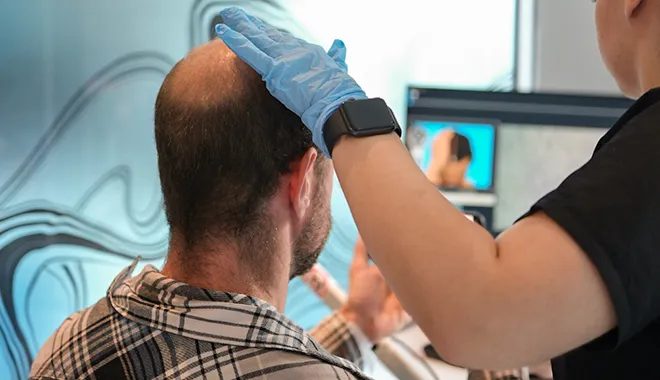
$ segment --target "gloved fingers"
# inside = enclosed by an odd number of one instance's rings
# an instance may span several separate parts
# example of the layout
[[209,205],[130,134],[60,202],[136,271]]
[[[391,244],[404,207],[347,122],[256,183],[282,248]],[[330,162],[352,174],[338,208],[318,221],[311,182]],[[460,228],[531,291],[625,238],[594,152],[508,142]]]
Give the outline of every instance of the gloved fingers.
[[335,39],[327,54],[337,63],[344,72],[347,72],[348,70],[347,64],[345,63],[347,50],[345,44],[340,39]]
[[220,13],[223,19],[223,23],[235,31],[239,32],[249,39],[259,48],[263,50],[264,46],[272,45],[275,42],[270,38],[266,32],[268,28],[265,24],[256,18],[250,16],[240,8],[234,7],[223,9]]
[[263,22],[263,21],[256,17],[252,15],[246,13],[245,15],[250,22],[252,22],[255,26],[261,30],[265,31],[270,27]]
[[266,32],[266,33],[273,41],[278,42],[286,42],[286,37],[285,39],[284,33],[277,29],[268,25],[258,18],[249,14],[247,14],[248,19],[256,26],[261,30]]
[[339,59],[343,61],[346,59],[346,47],[342,40],[336,39],[333,42],[332,46],[330,47],[327,54],[335,60]]
[[244,35],[232,29],[228,26],[224,24],[218,24],[216,27],[216,33],[221,40],[241,59],[244,61],[262,76],[266,75],[271,71],[274,64],[273,59],[262,51],[249,39]]
[[[251,19],[247,13],[241,9],[236,7],[231,7],[222,10],[220,13],[223,19],[223,24],[224,24],[234,31],[241,34],[253,43],[255,47],[256,47],[264,53],[271,55],[274,53],[279,44],[270,37],[268,31],[274,28],[268,26],[261,22],[256,24],[252,21],[258,19],[254,18]],[[267,29],[262,29],[263,26]]]

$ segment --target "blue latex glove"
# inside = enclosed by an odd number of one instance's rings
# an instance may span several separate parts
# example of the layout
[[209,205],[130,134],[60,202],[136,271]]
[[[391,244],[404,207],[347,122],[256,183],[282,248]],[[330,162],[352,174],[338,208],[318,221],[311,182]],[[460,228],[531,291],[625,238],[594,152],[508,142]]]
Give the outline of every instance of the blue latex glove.
[[330,156],[324,141],[322,129],[326,121],[341,104],[352,99],[364,99],[368,97],[354,79],[348,75],[345,61],[346,49],[342,41],[336,40],[327,53],[320,47],[269,26],[238,8],[232,7],[221,11],[223,23],[216,26],[217,34],[233,52],[261,75],[272,95],[300,117],[305,125],[312,131],[314,143],[322,150],[325,155]]

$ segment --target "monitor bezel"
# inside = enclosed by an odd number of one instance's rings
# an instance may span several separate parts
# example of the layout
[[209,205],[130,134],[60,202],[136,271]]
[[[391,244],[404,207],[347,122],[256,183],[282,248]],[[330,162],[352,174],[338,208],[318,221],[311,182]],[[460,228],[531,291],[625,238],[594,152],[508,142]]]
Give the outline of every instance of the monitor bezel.
[[[633,104],[633,100],[622,97],[573,94],[549,93],[494,92],[488,91],[444,89],[409,86],[407,90],[407,119],[415,115],[438,116],[477,119],[492,119],[499,120],[501,124],[538,125],[574,127],[608,128],[612,126],[625,111]],[[492,107],[498,104],[505,104],[510,106],[508,111],[478,108],[477,103],[488,104]],[[474,103],[475,107],[459,109],[449,106],[453,102]],[[412,101],[412,92],[417,92],[421,95]],[[421,98],[426,104],[419,105]]]
[[[501,92],[474,90],[445,89],[417,86],[407,86],[407,108],[405,125],[410,126],[414,120],[427,120],[481,123],[489,123],[495,125],[494,155],[492,172],[493,176],[489,190],[471,191],[477,193],[482,192],[495,193],[496,188],[499,126],[509,124],[534,126],[577,127],[608,129],[628,110],[634,101],[625,97],[560,93],[541,93]],[[463,108],[451,107],[452,103],[462,105]],[[459,190],[464,193],[472,190]],[[420,106],[420,99],[424,100]]]

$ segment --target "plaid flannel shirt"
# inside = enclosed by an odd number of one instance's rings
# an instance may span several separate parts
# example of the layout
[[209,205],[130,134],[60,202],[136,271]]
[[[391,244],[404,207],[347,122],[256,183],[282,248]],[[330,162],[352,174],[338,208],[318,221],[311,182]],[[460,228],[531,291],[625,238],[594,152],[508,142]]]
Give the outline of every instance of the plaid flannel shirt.
[[106,297],[93,306],[69,317],[44,345],[32,366],[30,379],[253,379],[368,379],[360,370],[363,350],[370,345],[340,315],[334,314],[327,318],[309,335],[270,304],[249,296],[194,288],[166,277],[152,266],[147,266],[137,277],[131,277],[137,261],[120,273],[109,289]]

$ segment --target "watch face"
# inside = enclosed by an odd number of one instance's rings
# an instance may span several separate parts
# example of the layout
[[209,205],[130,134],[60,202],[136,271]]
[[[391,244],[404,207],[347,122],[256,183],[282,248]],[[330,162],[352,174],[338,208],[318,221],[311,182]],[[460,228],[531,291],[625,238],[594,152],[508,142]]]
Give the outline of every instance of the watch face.
[[392,130],[396,127],[396,122],[389,108],[383,99],[369,99],[344,103],[343,110],[349,125],[356,134],[374,132],[372,131]]

